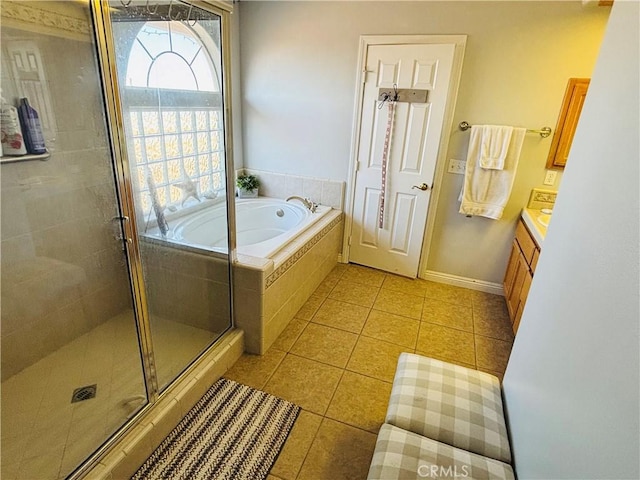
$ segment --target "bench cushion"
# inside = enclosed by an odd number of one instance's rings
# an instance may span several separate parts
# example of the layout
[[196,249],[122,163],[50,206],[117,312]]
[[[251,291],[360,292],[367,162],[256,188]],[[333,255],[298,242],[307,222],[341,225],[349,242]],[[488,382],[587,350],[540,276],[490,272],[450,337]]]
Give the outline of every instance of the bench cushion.
[[401,428],[452,446],[507,463],[512,462],[502,403],[500,384],[498,378],[492,375],[452,364],[414,354],[402,353],[399,359],[385,422]]
[[443,444],[385,423],[381,428],[377,438],[376,445],[367,480],[391,480],[398,479],[415,480],[421,478],[439,478],[490,479],[494,480],[505,479],[516,479],[511,466],[504,463]]

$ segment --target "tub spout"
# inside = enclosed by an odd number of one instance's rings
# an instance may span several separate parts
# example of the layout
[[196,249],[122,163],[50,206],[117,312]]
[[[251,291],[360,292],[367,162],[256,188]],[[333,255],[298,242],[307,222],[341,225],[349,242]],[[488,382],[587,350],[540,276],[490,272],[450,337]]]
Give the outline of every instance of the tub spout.
[[317,204],[312,201],[308,198],[304,198],[297,196],[291,196],[286,199],[286,203],[287,202],[291,200],[298,200],[303,203],[305,207],[311,211],[313,213],[315,213],[318,206]]

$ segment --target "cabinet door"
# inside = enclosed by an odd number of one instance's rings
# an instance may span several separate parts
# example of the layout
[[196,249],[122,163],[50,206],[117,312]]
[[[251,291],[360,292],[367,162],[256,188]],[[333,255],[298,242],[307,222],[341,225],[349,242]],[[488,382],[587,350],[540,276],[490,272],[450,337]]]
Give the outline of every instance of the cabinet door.
[[519,247],[515,240],[512,245],[512,249],[505,274],[504,281],[503,280],[505,298],[508,299],[510,295],[513,288],[513,283],[515,279],[515,276],[518,263],[518,257],[520,252]]
[[518,251],[518,257],[513,285],[509,295],[507,298],[507,304],[512,324],[515,320],[515,319],[520,299],[521,290],[526,277],[529,273],[528,263],[522,254]]
[[531,272],[527,270],[524,276],[523,282],[520,290],[519,301],[515,316],[513,320],[513,329],[515,335],[519,326],[523,311],[529,291],[532,281],[533,276]]
[[590,79],[578,78],[571,78],[568,83],[565,95],[553,138],[546,166],[549,170],[551,168],[562,169],[565,167],[576,128],[584,102],[589,84]]

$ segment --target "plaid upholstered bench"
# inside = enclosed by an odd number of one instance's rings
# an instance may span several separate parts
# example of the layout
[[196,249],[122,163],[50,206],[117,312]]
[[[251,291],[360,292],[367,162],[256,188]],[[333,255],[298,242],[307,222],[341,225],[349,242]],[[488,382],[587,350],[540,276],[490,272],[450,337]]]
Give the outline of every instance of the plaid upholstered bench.
[[474,370],[414,354],[402,353],[399,359],[385,422],[378,435],[374,454],[367,480],[419,479],[424,478],[515,479],[511,465],[511,455],[502,404],[500,382],[495,376]]

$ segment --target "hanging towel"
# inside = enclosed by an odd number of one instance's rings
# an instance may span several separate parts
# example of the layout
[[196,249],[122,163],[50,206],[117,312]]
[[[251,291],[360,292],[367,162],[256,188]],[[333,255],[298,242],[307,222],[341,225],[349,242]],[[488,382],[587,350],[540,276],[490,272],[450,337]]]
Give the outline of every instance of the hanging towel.
[[508,126],[502,126],[486,125],[482,127],[482,138],[480,148],[480,167],[487,169],[492,169],[503,170],[505,159],[507,155],[514,127]]
[[471,131],[463,189],[460,196],[461,203],[459,212],[468,216],[472,215],[481,216],[493,219],[500,219],[511,192],[526,131],[526,128],[514,128],[511,138],[502,170],[480,168],[480,150],[482,139],[482,127],[472,126]]

